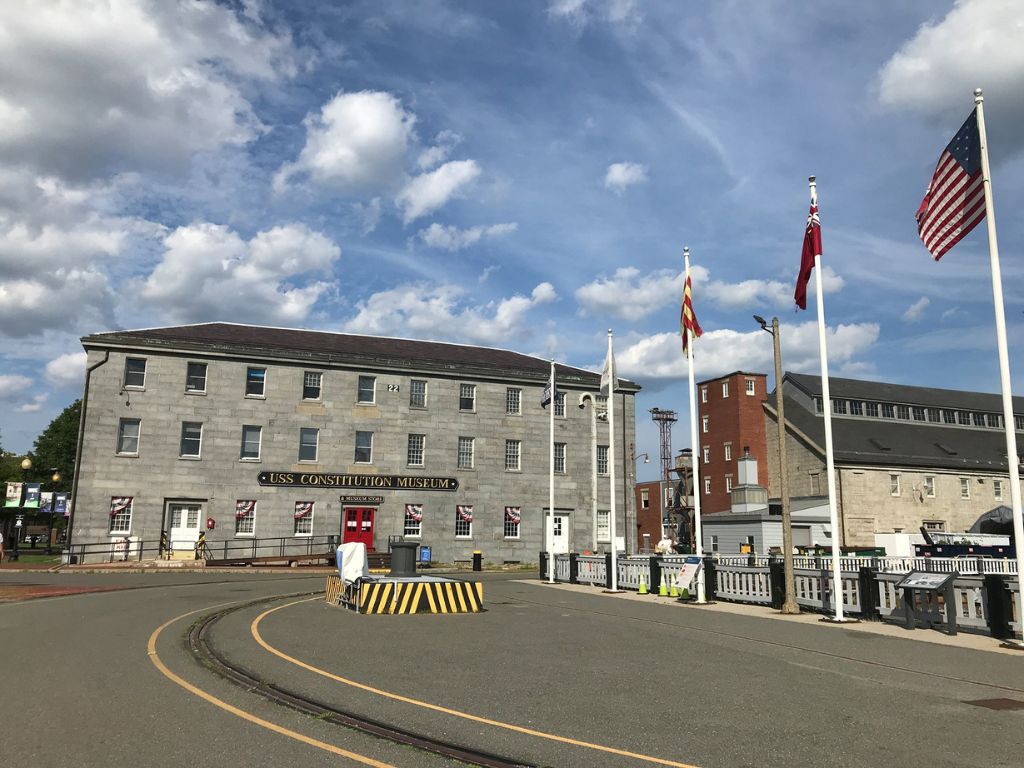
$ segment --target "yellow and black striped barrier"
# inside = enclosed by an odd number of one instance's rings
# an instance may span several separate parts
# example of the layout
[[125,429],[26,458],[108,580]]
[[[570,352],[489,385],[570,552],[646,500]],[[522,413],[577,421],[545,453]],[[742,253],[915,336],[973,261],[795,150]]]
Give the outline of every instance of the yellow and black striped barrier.
[[427,613],[439,614],[480,612],[483,607],[483,584],[479,582],[445,581],[384,581],[364,582],[360,585],[357,609],[360,614],[404,614]]

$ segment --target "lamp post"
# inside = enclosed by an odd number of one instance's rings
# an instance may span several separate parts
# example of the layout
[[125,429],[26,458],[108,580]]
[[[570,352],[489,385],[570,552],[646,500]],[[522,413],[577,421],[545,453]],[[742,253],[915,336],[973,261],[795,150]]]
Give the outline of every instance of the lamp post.
[[28,473],[32,470],[33,463],[30,458],[26,457],[20,462],[20,467],[22,471],[22,480],[21,497],[19,501],[19,506],[20,514],[16,517],[12,547],[10,558],[13,561],[19,561],[19,541],[26,511],[25,505],[27,500],[27,483]]
[[[631,478],[632,491],[635,505],[637,477],[636,470],[636,462],[642,458],[644,464],[649,464],[649,456],[647,452],[639,454],[635,454],[635,445],[630,442],[631,465]],[[637,531],[630,532],[630,538],[636,544],[640,544],[637,538]],[[635,527],[639,530],[641,524],[638,519]],[[637,518],[639,515],[639,508],[637,508]],[[634,551],[643,551],[637,550],[634,547]]]
[[780,492],[782,508],[784,578],[785,588],[785,595],[781,613],[786,614],[797,614],[801,612],[795,600],[791,514],[788,487],[785,419],[782,386],[782,374],[779,321],[777,317],[773,317],[771,329],[767,327],[767,321],[759,315],[754,315],[753,319],[760,325],[761,329],[772,335],[773,343],[776,390],[776,406],[778,426],[778,444],[780,475]]
[[[50,511],[48,522],[48,526],[46,550],[47,555],[52,554],[53,527],[54,522],[56,498],[56,490],[51,494]],[[51,473],[51,483],[55,489],[62,479],[58,468],[54,467],[50,469]]]
[[[597,490],[598,463],[597,458],[597,419],[607,420],[607,412],[598,408],[598,404],[593,393],[585,392],[580,395],[578,406],[582,410],[589,404],[591,408],[591,452],[592,456],[591,467],[592,530],[592,550],[597,551],[597,513],[598,509]],[[609,457],[609,462],[613,459]]]

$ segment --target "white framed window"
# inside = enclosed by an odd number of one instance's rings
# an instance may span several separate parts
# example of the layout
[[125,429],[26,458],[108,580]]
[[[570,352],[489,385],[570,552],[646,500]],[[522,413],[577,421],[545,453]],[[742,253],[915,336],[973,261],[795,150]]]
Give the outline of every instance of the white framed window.
[[901,496],[900,478],[900,474],[889,474],[890,486],[890,496]]
[[474,450],[475,438],[461,436],[458,438],[457,461],[457,467],[461,469],[472,469],[474,466]]
[[322,372],[316,371],[305,371],[303,375],[303,381],[302,400],[320,400],[322,392]]
[[864,412],[867,417],[875,418],[879,418],[879,403],[875,402],[864,402]]
[[648,509],[650,505],[649,491],[646,487],[641,490],[641,505],[642,509]]
[[723,399],[728,398],[729,396],[729,381],[722,381],[722,395]]
[[929,498],[935,498],[935,476],[925,476],[923,480],[923,487],[924,495]]
[[925,407],[915,406],[911,408],[912,412],[912,417],[914,421],[918,421],[922,422],[926,421],[926,416]]
[[719,537],[716,535],[711,535],[711,545],[713,553],[719,553]]
[[424,465],[425,441],[425,434],[408,434],[407,457],[407,465],[414,466],[420,467]]
[[847,412],[847,401],[844,399],[833,399],[832,402],[833,409],[833,413],[839,415],[845,415]]
[[206,363],[192,362],[188,362],[187,366],[185,392],[192,394],[204,394],[206,390],[208,366]]
[[724,461],[732,461],[732,447],[731,443],[724,443]]
[[942,420],[944,424],[952,425],[956,423],[956,411],[949,409],[942,409]]
[[945,521],[939,520],[926,520],[922,521],[922,525],[928,532],[945,532],[946,528],[946,524]]
[[1015,431],[1024,431],[1024,415],[1014,415],[1014,425]]
[[823,398],[819,396],[814,396],[813,401],[814,399],[815,414],[823,414]]
[[941,413],[940,409],[936,408],[927,408],[927,418],[928,422],[933,423],[941,423]]
[[733,475],[725,475],[725,481],[726,493],[730,493],[733,489]]
[[881,403],[881,413],[883,418],[891,419],[895,418],[895,408],[893,404],[889,403]]
[[521,512],[521,507],[517,506],[505,506],[504,513],[503,538],[508,539],[520,539]]
[[597,471],[598,475],[605,475],[609,474],[609,446],[605,445],[598,445],[597,448],[596,459]]
[[464,384],[460,384],[459,406],[459,410],[470,412],[475,411],[475,406],[476,386],[472,384]]
[[179,457],[186,458],[199,458],[201,455],[202,434],[203,424],[199,422],[182,422],[181,428]]
[[610,514],[609,510],[603,510],[599,509],[597,512],[596,537],[599,542],[610,542]]
[[959,478],[960,482],[960,495],[962,499],[970,499],[970,479],[966,477]]
[[957,420],[959,425],[966,426],[970,426],[971,422],[971,413],[968,411],[957,411]]
[[521,404],[522,390],[519,388],[513,388],[511,387],[506,389],[506,414],[513,415],[521,415]]
[[357,394],[357,402],[363,404],[371,404],[375,403],[375,385],[376,377],[362,375],[358,377]]
[[128,534],[131,530],[131,523],[133,503],[133,497],[111,497],[110,514],[110,523],[109,532],[112,534]]
[[406,504],[403,528],[403,535],[407,537],[418,538],[422,536],[423,510],[423,504]]
[[561,391],[556,391],[555,399],[554,412],[554,417],[565,417],[565,403],[566,393]]
[[425,408],[427,403],[427,383],[425,380],[413,379],[410,382],[410,400],[409,404],[411,408]]
[[705,464],[710,463],[710,446],[703,446],[702,451],[702,459]]
[[147,361],[143,358],[137,358],[129,357],[125,359],[125,365],[123,379],[123,387],[126,389],[145,389],[146,367]]
[[896,414],[898,419],[903,420],[910,420],[910,407],[906,405],[896,405]]
[[702,416],[702,432],[707,434],[709,426],[709,416]]
[[318,458],[318,446],[319,430],[316,428],[300,428],[298,459],[299,462],[316,462]]
[[700,393],[701,403],[707,403],[708,390],[707,386],[700,386]]
[[704,481],[704,495],[711,495],[711,478],[705,476]]
[[746,395],[751,396],[756,395],[756,383],[755,379],[751,377],[747,377],[745,380],[745,391]]
[[253,536],[256,506],[256,500],[237,500],[235,512],[235,536]]
[[856,416],[863,416],[863,402],[856,400],[849,401],[850,414]]
[[995,500],[1000,501],[1003,499],[1003,484],[1001,479],[993,479],[993,492]]
[[555,442],[554,445],[554,472],[558,474],[566,474],[566,443]]
[[314,509],[315,505],[313,501],[296,501],[293,516],[294,527],[293,532],[295,536],[312,536]]
[[521,467],[521,440],[506,440],[505,445],[505,471],[520,471]]
[[473,510],[473,505],[456,505],[455,518],[455,538],[472,538]]
[[372,463],[372,455],[373,435],[373,431],[361,431],[357,430],[355,434],[355,446],[354,459],[355,463]]
[[821,495],[821,475],[817,472],[809,472],[809,478],[811,491],[811,495],[818,496],[816,495]]
[[266,369],[259,367],[248,367],[246,375],[245,396],[248,397],[261,398],[265,397]]
[[259,461],[261,452],[261,443],[262,427],[257,425],[243,425],[242,430],[240,456],[240,460]]
[[140,426],[141,424],[140,419],[126,418],[121,418],[119,421],[117,439],[117,453],[121,455],[130,455],[137,456],[139,451]]

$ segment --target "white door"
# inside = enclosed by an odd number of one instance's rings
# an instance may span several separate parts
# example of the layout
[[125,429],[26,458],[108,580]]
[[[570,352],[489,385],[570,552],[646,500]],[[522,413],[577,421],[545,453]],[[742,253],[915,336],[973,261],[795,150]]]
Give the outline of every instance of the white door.
[[201,505],[193,503],[172,503],[168,505],[169,519],[169,536],[171,550],[181,550],[194,551],[200,532]]
[[569,515],[556,513],[552,518],[551,542],[552,544],[551,550],[556,554],[564,554],[569,552]]

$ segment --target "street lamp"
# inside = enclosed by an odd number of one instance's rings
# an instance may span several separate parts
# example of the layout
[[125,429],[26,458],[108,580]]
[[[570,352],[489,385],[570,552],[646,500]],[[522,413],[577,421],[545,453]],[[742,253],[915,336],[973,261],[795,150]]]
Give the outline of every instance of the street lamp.
[[19,561],[19,540],[26,512],[27,490],[27,484],[28,474],[33,466],[32,460],[27,456],[20,462],[20,467],[22,471],[22,481],[21,496],[19,506],[20,512],[15,521],[15,527],[11,554],[10,559],[14,561]]
[[[52,554],[52,545],[56,498],[56,490],[51,494],[50,511],[48,522],[48,528],[46,550],[47,555]],[[57,467],[50,468],[51,474],[51,483],[55,489],[62,479]]]
[[782,374],[779,321],[777,317],[773,317],[770,330],[765,319],[758,315],[753,315],[753,319],[760,325],[761,329],[772,335],[773,339],[776,392],[776,406],[778,426],[778,444],[780,475],[780,491],[782,508],[783,548],[785,595],[781,613],[786,614],[800,614],[799,606],[795,600],[795,593],[791,515],[788,487],[786,445],[786,435],[782,383]]
[[[578,405],[579,409],[585,409],[588,403],[591,407],[591,451],[592,455],[591,468],[592,529],[592,550],[597,551],[597,511],[598,506],[597,495],[597,419],[607,420],[607,412],[598,408],[596,397],[593,393],[585,392],[580,395]],[[610,456],[609,461],[614,460]]]

